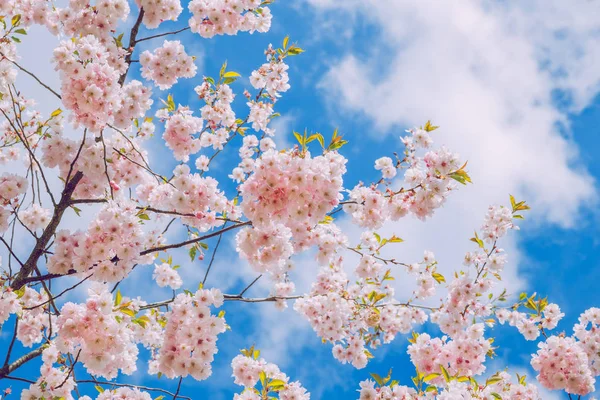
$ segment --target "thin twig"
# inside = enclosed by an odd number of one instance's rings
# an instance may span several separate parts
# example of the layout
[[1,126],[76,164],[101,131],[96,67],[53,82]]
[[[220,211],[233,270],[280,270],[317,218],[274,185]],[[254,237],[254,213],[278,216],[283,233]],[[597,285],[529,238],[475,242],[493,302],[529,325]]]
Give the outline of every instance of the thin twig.
[[189,26],[176,31],[174,31],[168,32],[151,36],[139,39],[135,41],[136,44],[145,41],[150,40],[156,38],[165,36],[169,35],[173,35],[190,29],[190,27]]
[[191,244],[220,235],[228,231],[244,226],[250,225],[252,221],[243,222],[230,226],[221,230],[202,236],[182,242],[174,244],[160,246],[142,251],[139,255],[144,255],[149,254],[155,252],[167,250],[169,249],[182,247]]

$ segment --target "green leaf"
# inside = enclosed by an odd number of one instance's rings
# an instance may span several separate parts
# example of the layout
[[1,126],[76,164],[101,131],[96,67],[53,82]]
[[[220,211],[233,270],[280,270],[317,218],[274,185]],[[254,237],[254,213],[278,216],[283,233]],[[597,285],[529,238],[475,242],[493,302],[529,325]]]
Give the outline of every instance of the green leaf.
[[290,55],[297,55],[302,53],[305,51],[301,48],[297,47],[294,45],[293,45],[287,50],[287,54]]
[[443,275],[436,272],[433,272],[431,275],[437,282],[441,284],[441,283],[446,282],[445,277]]
[[370,374],[377,383],[380,386],[384,386],[384,384],[383,380],[378,374],[374,373],[370,373]]
[[450,376],[448,372],[444,366],[442,365],[440,365],[440,367],[442,374],[443,375],[446,382],[449,382],[450,380]]
[[503,381],[501,380],[503,379],[496,374],[486,380],[486,386],[494,384]]
[[293,134],[300,145],[304,147],[305,146],[304,139],[298,132],[293,132]]
[[55,117],[61,114],[62,112],[63,111],[59,108],[57,109],[50,114],[51,117]]
[[129,308],[125,307],[119,309],[120,312],[127,315],[131,317],[135,317],[135,312]]
[[484,248],[484,244],[483,242],[478,236],[477,232],[475,230],[474,237],[469,240],[476,243],[477,243],[480,248]]
[[393,243],[400,243],[404,240],[394,235],[392,237],[388,239],[388,242]]
[[138,215],[139,219],[144,220],[150,220],[150,218],[147,214],[143,213],[142,213]]
[[286,383],[282,380],[278,379],[274,379],[270,381],[268,385],[269,389],[270,389],[275,392],[278,392],[284,388]]
[[220,70],[220,74],[219,75],[221,80],[224,76],[226,71],[227,63],[227,61],[225,61],[222,65],[222,66]]
[[523,292],[522,292],[519,297],[519,301],[523,301],[524,300],[527,298],[527,293]]
[[14,31],[14,32],[18,34],[27,35],[27,31],[25,29],[21,28]]
[[424,383],[425,382],[429,382],[429,381],[434,379],[440,376],[440,373],[432,373],[427,375],[423,378]]
[[458,170],[449,174],[449,177],[455,180],[464,185],[468,183],[472,183],[472,181],[470,177],[466,171],[462,170]]
[[117,290],[114,301],[114,305],[117,306],[121,303],[122,299],[122,295],[120,291],[121,290]]
[[260,371],[259,376],[260,381],[264,388],[266,385],[266,379],[267,379],[266,375],[264,371]]
[[439,128],[439,126],[436,126],[432,125],[430,120],[428,120],[423,128],[426,132],[430,132]]
[[373,233],[373,234],[377,240],[379,244],[380,242],[381,244],[381,237],[378,233],[374,232]]
[[198,247],[194,246],[189,250],[189,254],[191,261],[194,261],[197,253],[197,248]]
[[283,49],[285,50],[287,47],[289,40],[289,36],[285,36],[285,38],[283,40]]
[[18,26],[21,20],[21,15],[19,14],[15,15],[14,15],[11,20],[11,23],[13,27],[16,26]]
[[18,295],[17,296],[18,298],[22,298],[24,296],[25,292],[25,290],[26,286],[22,286],[22,287],[16,290],[14,290],[14,293]]
[[104,391],[104,390],[101,386],[97,385],[95,385],[95,389],[100,393],[103,393]]
[[242,76],[238,73],[233,71],[229,71],[224,74],[223,77],[228,78],[236,78]]

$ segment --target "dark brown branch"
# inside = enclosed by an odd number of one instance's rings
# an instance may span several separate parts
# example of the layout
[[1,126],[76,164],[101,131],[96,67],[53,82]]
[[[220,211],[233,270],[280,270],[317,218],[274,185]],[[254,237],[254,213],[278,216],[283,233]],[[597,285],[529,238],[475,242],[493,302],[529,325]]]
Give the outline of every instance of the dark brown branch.
[[8,365],[1,368],[0,371],[0,379],[4,378],[10,373],[29,361],[41,355],[44,349],[49,346],[46,344],[24,355],[18,359]]
[[138,33],[141,24],[144,16],[144,9],[140,7],[140,12],[136,21],[131,30],[128,49],[127,50],[128,52],[125,58],[125,61],[127,65],[126,70],[120,77],[118,82],[121,87],[124,83],[130,67],[133,52],[136,42],[136,37]]
[[11,287],[16,290],[20,289],[26,282],[26,280],[34,270],[40,257],[43,255],[47,246],[54,234],[60,222],[65,211],[69,206],[71,197],[78,184],[83,177],[83,173],[79,170],[71,180],[67,182],[63,191],[59,202],[54,209],[54,212],[50,222],[36,242],[35,246],[27,260],[11,284]]

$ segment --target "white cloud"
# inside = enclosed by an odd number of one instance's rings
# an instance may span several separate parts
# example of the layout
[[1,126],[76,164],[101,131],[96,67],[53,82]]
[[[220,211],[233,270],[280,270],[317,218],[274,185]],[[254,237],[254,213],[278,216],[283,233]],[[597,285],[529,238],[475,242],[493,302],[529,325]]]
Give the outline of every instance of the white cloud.
[[[557,123],[568,123],[566,113],[553,104],[552,94],[557,89],[568,90],[575,101],[570,110],[580,110],[598,91],[600,76],[587,67],[600,53],[591,42],[600,23],[589,16],[588,2],[565,3],[561,2],[535,2],[526,9],[519,3],[501,4],[470,1],[458,2],[405,1],[351,2],[351,10],[381,29],[379,37],[371,38],[373,58],[348,54],[337,61],[321,84],[336,102],[341,102],[346,111],[359,111],[375,123],[374,134],[378,135],[394,127],[418,124],[430,118],[443,127],[435,136],[438,141],[446,144],[469,160],[475,184],[470,196],[480,204],[502,201],[508,192],[517,192],[526,196],[542,219],[571,226],[578,207],[596,196],[592,179],[583,168],[576,167],[577,148],[561,135]],[[312,0],[316,6],[326,8],[334,3]],[[577,19],[578,25],[562,22]]]

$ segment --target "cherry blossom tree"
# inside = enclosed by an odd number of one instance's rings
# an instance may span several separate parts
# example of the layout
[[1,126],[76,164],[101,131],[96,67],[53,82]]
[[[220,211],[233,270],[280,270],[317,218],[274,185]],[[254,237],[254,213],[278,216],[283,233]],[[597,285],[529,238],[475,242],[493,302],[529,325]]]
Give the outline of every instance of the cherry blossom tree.
[[[406,131],[390,154],[382,154],[373,167],[382,172],[379,181],[347,187],[344,183],[347,161],[342,152],[347,141],[337,130],[330,134],[293,132],[297,143],[288,148],[277,148],[273,126],[278,99],[291,88],[287,65],[305,51],[287,37],[265,49],[265,63],[254,66],[247,88],[240,93],[240,75],[225,64],[211,76],[198,76],[196,61],[178,38],[190,34],[208,40],[216,35],[261,34],[271,26],[270,0],[193,0],[188,3],[189,21],[179,18],[185,5],[178,0],[71,0],[63,8],[48,0],[15,0],[0,2],[0,103],[1,121],[0,231],[7,256],[0,272],[0,327],[10,337],[1,348],[0,381],[25,381],[30,387],[15,395],[23,399],[90,399],[84,387],[97,387],[96,399],[126,399],[189,398],[181,392],[186,380],[210,379],[220,340],[230,328],[222,308],[224,302],[271,303],[279,310],[291,306],[332,349],[332,358],[365,369],[377,351],[400,335],[409,334],[408,354],[415,369],[392,380],[392,372],[356,384],[359,399],[540,399],[538,385],[565,393],[571,399],[592,393],[600,368],[600,309],[592,308],[582,314],[572,333],[551,334],[564,313],[544,296],[503,292],[502,272],[508,258],[500,243],[529,207],[510,195],[510,203],[490,207],[464,258],[464,266],[452,276],[441,275],[434,253],[425,250],[421,260],[400,260],[385,256],[403,239],[376,233],[383,225],[411,216],[426,221],[457,190],[471,182],[464,160],[447,148],[433,146],[441,135],[430,121]],[[234,399],[310,399],[307,389],[260,356],[260,351],[250,346],[231,361],[233,382],[243,387]],[[539,341],[539,351],[531,357],[531,366],[538,372],[537,383],[506,370],[490,371],[486,364],[497,352],[490,330],[497,323],[513,325],[527,340]],[[60,74],[61,88],[48,86],[20,62],[19,45],[32,25],[41,25],[60,40],[49,63]],[[234,239],[238,255],[258,276],[241,293],[223,293],[216,283],[205,284],[223,236]],[[157,302],[130,296],[118,286],[136,269],[143,269],[157,287],[172,288],[173,296]],[[298,293],[290,274],[297,256],[311,250],[320,269],[308,293]],[[46,115],[15,84],[19,73],[57,98],[63,106]],[[178,381],[177,392],[130,383],[126,377],[136,371],[140,351],[150,355],[146,374]],[[185,248],[193,265],[203,260],[204,279],[198,288],[182,280],[170,252]],[[178,163],[170,176],[161,176],[149,154],[149,138],[159,134]],[[238,148],[239,160],[228,174],[233,191],[210,175],[225,146]],[[200,106],[179,104],[168,91],[175,84],[187,85]],[[362,231],[359,242],[354,244],[336,222],[345,218]],[[247,290],[260,279],[269,281],[270,291],[263,297],[247,297]],[[39,356],[43,362],[37,377],[19,375],[28,363]],[[414,280],[415,291],[396,294],[393,280]],[[241,96],[247,107],[244,115],[236,115],[232,103]],[[80,215],[76,229],[65,226],[65,213]],[[182,28],[172,31],[160,30],[163,21],[178,21]],[[139,43],[160,39],[161,46],[141,52]],[[188,237],[177,241],[167,234],[178,225]],[[421,331],[424,324],[434,324],[442,333],[441,337]],[[15,246],[26,237],[34,244],[24,251]],[[86,298],[78,301],[74,293],[85,286]],[[138,69],[144,82],[130,78],[133,69]],[[141,38],[140,27],[158,32]],[[219,240],[212,249],[205,242],[213,237]],[[17,341],[29,351],[15,352]]]

